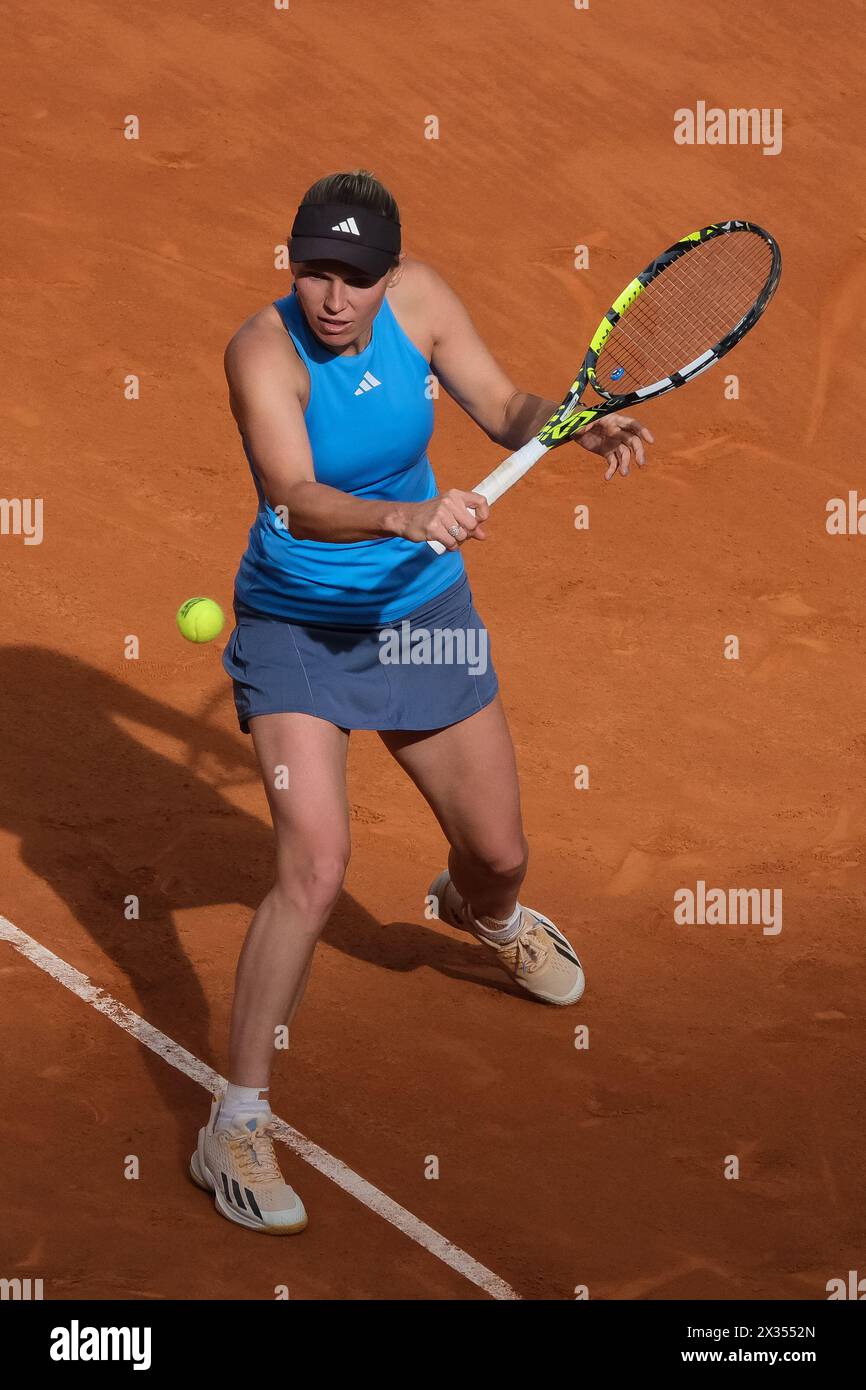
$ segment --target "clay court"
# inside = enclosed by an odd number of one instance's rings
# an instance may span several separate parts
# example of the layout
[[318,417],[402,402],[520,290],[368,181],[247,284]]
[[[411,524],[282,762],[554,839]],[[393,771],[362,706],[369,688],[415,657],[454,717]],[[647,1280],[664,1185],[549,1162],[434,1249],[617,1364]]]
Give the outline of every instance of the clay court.
[[[0,20],[7,53],[2,156],[11,196],[3,228],[2,498],[44,499],[42,544],[1,534],[0,972],[6,1088],[0,1194],[0,1276],[43,1280],[45,1299],[273,1299],[276,1286],[307,1300],[623,1299],[826,1299],[826,1281],[863,1267],[863,923],[866,837],[863,536],[827,533],[827,502],[863,485],[861,397],[866,247],[863,156],[852,147],[859,93],[848,50],[860,7],[841,0],[804,35],[802,6],[593,0],[585,11],[561,0],[258,6],[213,2],[192,12],[159,0],[140,10],[90,0]],[[237,326],[292,285],[275,261],[302,191],[325,172],[370,167],[398,198],[407,252],[433,264],[459,293],[488,345],[520,388],[560,400],[606,305],[647,261],[682,234],[722,218],[747,218],[773,231],[785,257],[781,283],[765,318],[724,364],[640,414],[657,439],[647,469],[605,483],[603,462],[568,444],[493,507],[486,541],[463,548],[517,749],[531,865],[521,896],[568,932],[587,970],[587,993],[574,1008],[544,1007],[512,988],[471,938],[424,915],[424,894],[448,850],[433,814],[372,733],[352,733],[349,762],[354,857],[271,1087],[286,1178],[302,1193],[311,1222],[299,1239],[267,1242],[222,1220],[186,1172],[211,1085],[224,1076],[234,968],[249,919],[271,882],[272,831],[249,740],[239,733],[219,641],[185,644],[173,621],[180,602],[206,593],[226,609],[256,501],[224,389],[222,350]],[[674,111],[698,103],[783,111],[783,146],[677,144]],[[503,456],[443,391],[429,455],[441,487],[472,488]],[[783,927],[675,923],[674,893],[697,884],[783,892]],[[123,138],[128,115],[140,118],[140,139]]]

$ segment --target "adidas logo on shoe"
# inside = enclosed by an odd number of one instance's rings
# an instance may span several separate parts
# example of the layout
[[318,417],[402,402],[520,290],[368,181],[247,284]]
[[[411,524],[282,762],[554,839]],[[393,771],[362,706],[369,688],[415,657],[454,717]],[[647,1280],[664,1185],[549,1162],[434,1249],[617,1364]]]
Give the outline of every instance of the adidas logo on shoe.
[[332,226],[331,230],[335,231],[339,231],[356,236],[360,236],[360,231],[353,216],[348,219],[340,222]]
[[369,391],[382,384],[370,371],[366,371],[358,387],[353,394],[359,396]]

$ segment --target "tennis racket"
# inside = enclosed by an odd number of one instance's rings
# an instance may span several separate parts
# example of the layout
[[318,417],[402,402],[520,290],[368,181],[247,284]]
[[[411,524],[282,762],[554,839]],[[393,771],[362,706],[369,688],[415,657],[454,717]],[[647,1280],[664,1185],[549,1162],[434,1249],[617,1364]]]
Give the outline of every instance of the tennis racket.
[[[601,417],[661,395],[687,383],[725,356],[755,326],[773,295],[781,273],[781,252],[772,235],[753,223],[733,220],[710,225],[678,240],[629,283],[600,322],[578,374],[560,405],[533,439],[506,459],[473,489],[493,504],[547,453]],[[447,547],[431,539],[427,543],[440,555]]]

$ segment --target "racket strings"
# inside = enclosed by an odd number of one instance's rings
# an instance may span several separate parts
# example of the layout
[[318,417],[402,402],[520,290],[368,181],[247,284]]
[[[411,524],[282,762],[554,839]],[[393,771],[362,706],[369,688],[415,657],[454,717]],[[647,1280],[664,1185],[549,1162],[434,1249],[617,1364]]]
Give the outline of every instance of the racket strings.
[[595,374],[601,388],[616,394],[628,394],[665,379],[719,344],[739,323],[757,301],[770,276],[773,259],[770,245],[755,232],[730,232],[690,248],[646,286],[614,328],[600,354]]

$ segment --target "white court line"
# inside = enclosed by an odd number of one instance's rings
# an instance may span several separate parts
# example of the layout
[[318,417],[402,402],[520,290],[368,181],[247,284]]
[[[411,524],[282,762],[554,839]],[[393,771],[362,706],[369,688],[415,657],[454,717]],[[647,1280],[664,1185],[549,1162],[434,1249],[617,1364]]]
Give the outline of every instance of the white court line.
[[[283,1121],[275,1117],[274,1134],[300,1157],[360,1202],[379,1215],[434,1256],[495,1299],[510,1300],[521,1298],[506,1282],[364,1179],[341,1161]],[[226,1080],[203,1062],[106,992],[92,983],[89,978],[36,941],[0,914],[0,938],[8,941],[26,958],[174,1067],[211,1092],[225,1088]]]

